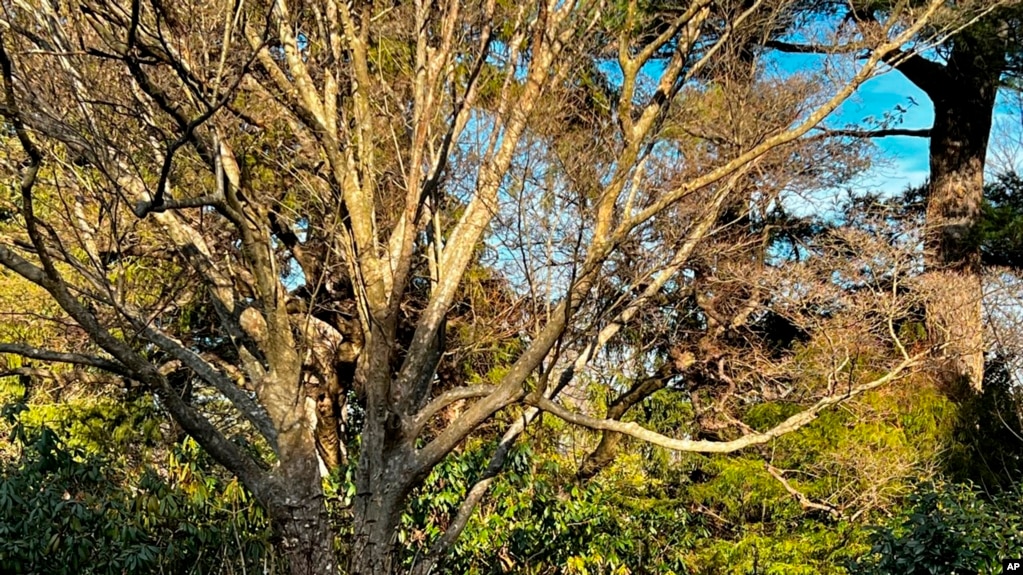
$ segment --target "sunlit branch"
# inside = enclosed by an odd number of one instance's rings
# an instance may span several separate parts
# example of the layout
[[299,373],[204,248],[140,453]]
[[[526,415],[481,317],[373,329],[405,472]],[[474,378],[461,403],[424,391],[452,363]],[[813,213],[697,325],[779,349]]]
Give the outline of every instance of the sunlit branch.
[[730,441],[693,440],[673,438],[645,428],[634,422],[623,422],[611,419],[596,418],[572,411],[557,402],[544,398],[526,398],[527,402],[570,423],[596,430],[617,432],[673,451],[703,453],[732,453],[752,446],[765,444],[781,436],[799,429],[813,422],[824,409],[871,390],[892,382],[920,363],[932,350],[927,350],[903,361],[887,372],[884,376],[848,389],[845,393],[827,396],[805,410],[788,418],[776,426],[764,432],[749,434]]

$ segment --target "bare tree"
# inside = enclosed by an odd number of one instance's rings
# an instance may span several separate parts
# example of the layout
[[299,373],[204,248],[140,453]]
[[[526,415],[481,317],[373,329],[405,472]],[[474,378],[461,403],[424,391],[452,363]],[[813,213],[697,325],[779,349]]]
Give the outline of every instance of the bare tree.
[[[0,351],[109,371],[146,387],[179,425],[250,490],[273,517],[294,573],[329,573],[336,569],[318,469],[358,458],[349,573],[394,573],[395,534],[407,497],[435,466],[498,413],[525,407],[497,447],[490,468],[420,569],[434,565],[454,542],[514,439],[541,409],[583,426],[627,434],[673,449],[721,453],[766,442],[810,422],[821,409],[893,379],[920,359],[908,353],[879,376],[822,399],[774,429],[724,441],[669,438],[631,424],[575,412],[558,402],[556,394],[679,274],[739,191],[750,194],[763,164],[792,157],[801,140],[945,8],[942,0],[893,12],[855,71],[839,82],[821,82],[799,105],[769,106],[786,88],[763,92],[765,114],[754,119],[735,108],[718,116],[721,132],[685,135],[679,117],[715,107],[725,77],[747,63],[750,38],[793,17],[796,1],[695,1],[649,13],[636,2],[567,1],[511,4],[492,0],[397,3],[279,0],[272,3],[79,0],[60,2],[14,0],[2,4],[0,51],[7,150],[20,169],[15,222],[4,224],[0,263],[45,291],[89,338],[78,350],[57,350],[9,342]],[[439,367],[466,340],[451,324],[495,322],[491,335],[514,350],[486,384],[455,385]],[[171,383],[170,372],[217,391],[232,403],[273,452],[273,462],[262,462],[237,446]],[[492,310],[480,317],[459,309],[487,267],[494,270]],[[632,252],[641,266],[615,280],[615,268]],[[594,304],[612,286],[622,294],[608,312]],[[555,216],[540,222],[525,216],[534,203]],[[665,258],[643,258],[644,242],[655,240]],[[518,273],[509,266],[515,252],[527,254]],[[505,246],[496,240],[499,230],[518,234]],[[604,64],[618,70],[600,87]],[[484,264],[488,250],[508,266]]]

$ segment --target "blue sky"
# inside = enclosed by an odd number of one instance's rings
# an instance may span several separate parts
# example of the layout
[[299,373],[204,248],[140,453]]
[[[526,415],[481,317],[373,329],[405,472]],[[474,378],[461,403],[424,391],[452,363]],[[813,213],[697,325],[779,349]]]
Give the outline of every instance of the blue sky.
[[[824,122],[830,128],[871,128],[872,120],[882,118],[887,112],[901,118],[901,123],[889,126],[910,129],[929,128],[933,122],[933,108],[929,99],[922,91],[895,70],[885,69],[866,83]],[[896,193],[925,182],[929,172],[928,149],[930,141],[926,138],[900,136],[874,139],[876,151],[874,167],[863,178],[858,187],[889,193]],[[1004,93],[999,96],[989,150],[989,176],[1010,164],[1018,168],[1023,166],[1023,133],[1019,103],[1010,95]],[[795,71],[821,66],[821,56],[781,55],[777,63],[782,70]]]
[[[876,76],[864,83],[856,93],[825,120],[824,125],[830,128],[868,129],[878,127],[875,123],[889,113],[902,119],[887,126],[910,129],[922,129],[931,127],[933,120],[933,108],[927,95],[895,70],[882,68]],[[929,174],[928,138],[898,136],[874,139],[875,150],[873,166],[855,185],[856,190],[867,190],[894,194],[924,183]],[[1023,122],[1021,101],[1002,94],[999,98],[989,154],[989,174],[994,174],[1007,163],[1023,170]],[[812,73],[819,72],[822,66],[843,66],[838,61],[825,64],[826,56],[803,54],[786,54],[777,52],[767,56],[767,66],[779,74]],[[612,83],[621,82],[621,75],[616,62],[610,61],[599,67]],[[652,76],[660,74],[661,61],[649,64]],[[1013,145],[1005,146],[1006,140]]]
[[[830,127],[870,127],[870,118],[881,118],[886,112],[899,115],[902,121],[897,127],[910,129],[929,128],[933,121],[933,108],[927,96],[898,72],[887,71],[867,82],[827,120]],[[900,192],[911,186],[922,184],[927,178],[929,170],[928,152],[929,142],[927,138],[900,136],[875,139],[877,154],[874,166],[864,180],[863,185],[879,191],[894,193]]]
[[[886,126],[911,129],[931,127],[933,119],[933,108],[927,96],[898,72],[890,69],[885,69],[863,84],[852,97],[842,104],[824,123],[829,128],[869,129],[879,127],[876,123],[888,113],[900,118],[899,123]],[[897,193],[924,182],[928,174],[928,138],[902,137],[875,138],[876,152],[872,168],[855,187],[890,193]],[[782,75],[806,72],[813,74],[825,67],[843,66],[841,62],[831,61],[826,56],[776,53],[768,55],[767,66]]]

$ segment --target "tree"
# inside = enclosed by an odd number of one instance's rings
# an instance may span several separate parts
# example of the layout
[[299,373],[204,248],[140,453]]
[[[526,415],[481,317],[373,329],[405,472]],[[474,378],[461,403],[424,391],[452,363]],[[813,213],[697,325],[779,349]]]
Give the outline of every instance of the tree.
[[[752,119],[737,112],[758,92],[722,90],[729,73],[742,68],[747,40],[791,17],[796,2],[697,2],[647,11],[636,2],[461,3],[275,2],[271,5],[86,0],[4,4],[0,53],[4,92],[5,150],[21,177],[6,207],[0,264],[45,291],[88,340],[73,349],[55,350],[20,342],[0,344],[0,352],[107,371],[155,394],[162,409],[255,496],[272,518],[294,573],[327,573],[336,570],[319,469],[357,459],[349,573],[393,573],[394,535],[411,491],[467,438],[512,415],[482,479],[473,486],[448,529],[417,568],[425,571],[444,556],[525,426],[543,410],[574,424],[622,433],[676,450],[724,453],[760,444],[810,423],[824,408],[901,376],[924,356],[908,352],[768,429],[725,440],[671,438],[635,425],[572,410],[556,398],[611,339],[674,280],[731,203],[756,194],[766,164],[781,165],[799,155],[804,137],[945,8],[941,0],[893,14],[857,71],[838,82],[764,80],[764,113]],[[228,400],[274,455],[268,462],[228,440],[191,388],[211,388]],[[440,370],[452,351],[471,347],[465,337],[490,324],[501,350],[483,354],[492,365],[488,381],[464,385]],[[680,116],[719,108],[723,134],[671,134]],[[655,245],[659,254],[624,277],[614,275],[631,250]],[[479,318],[458,308],[476,288],[493,295],[493,310]],[[600,66],[617,63],[620,79],[602,82]],[[535,205],[548,215],[544,227],[523,216]],[[608,308],[596,294],[619,293]]]
[[[892,52],[885,61],[928,96],[934,107],[934,123],[929,130],[907,130],[882,125],[880,129],[836,131],[838,135],[861,137],[918,136],[930,138],[930,173],[927,196],[927,220],[930,231],[925,241],[935,288],[939,288],[928,310],[932,337],[947,344],[948,364],[941,370],[951,383],[963,378],[978,392],[982,387],[985,351],[983,321],[982,254],[975,238],[982,219],[984,173],[997,93],[1019,75],[1016,35],[1021,14],[1018,2],[972,2],[967,0],[952,3],[964,16],[961,29],[934,45],[933,58],[923,50],[916,53]],[[851,52],[872,44],[881,27],[876,18],[896,4],[889,2],[838,3],[826,1],[818,3],[818,8],[828,12],[840,11],[861,32],[862,40],[830,45],[819,45],[774,41],[768,45],[787,52],[818,53]]]

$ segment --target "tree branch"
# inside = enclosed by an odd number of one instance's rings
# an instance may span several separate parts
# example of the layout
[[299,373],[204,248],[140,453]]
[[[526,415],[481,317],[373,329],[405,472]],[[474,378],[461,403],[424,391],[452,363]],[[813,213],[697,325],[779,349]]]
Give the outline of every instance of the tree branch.
[[[509,425],[494,451],[486,469],[469,490],[445,531],[431,547],[423,562],[414,566],[413,575],[429,575],[461,534],[476,508],[497,476],[501,472],[516,441],[531,423],[541,415],[542,411],[535,407],[529,407]],[[573,366],[569,365],[561,374],[556,385],[543,394],[546,398],[555,398],[572,381]],[[473,388],[460,388],[466,390]]]
[[409,429],[406,433],[406,437],[417,437],[424,427],[435,415],[446,407],[458,401],[483,397],[487,396],[494,392],[496,386],[488,385],[475,385],[471,386],[461,387],[448,390],[435,397],[411,419]]
[[804,54],[830,55],[839,54],[846,54],[871,48],[866,42],[858,42],[842,44],[809,44],[793,43],[775,40],[770,40],[764,43],[764,47],[785,53]]
[[[505,127],[498,140],[496,131],[491,136],[491,145],[484,160],[489,166],[481,175],[472,198],[448,237],[438,265],[445,273],[432,291],[428,302],[418,321],[405,358],[395,380],[395,388],[402,390],[420,389],[432,376],[436,365],[434,359],[438,334],[443,328],[447,312],[456,294],[465,271],[474,256],[477,245],[494,215],[493,207],[498,196],[502,180],[512,164],[520,137],[525,132],[528,118],[541,96],[546,90],[551,77],[561,70],[556,58],[562,47],[560,43],[552,43],[544,39],[557,37],[558,19],[538,18],[533,56],[521,92],[513,105],[507,100],[507,104],[498,114]],[[504,406],[498,401],[490,404],[495,411]],[[443,455],[432,453],[431,458]]]
[[[946,90],[950,79],[948,70],[946,66],[927,59],[915,52],[908,53],[897,47],[883,55],[882,61],[886,64],[899,71],[911,82],[926,93],[933,100],[939,99]],[[854,20],[864,36],[869,37],[872,33],[879,36],[884,34],[882,27],[872,12],[861,10],[854,10],[850,15],[850,19]]]
[[[610,420],[620,420],[630,408],[643,401],[657,391],[664,388],[671,376],[670,374],[660,374],[642,380],[612,402],[607,411],[606,418]],[[593,477],[612,461],[617,453],[617,448],[622,435],[614,432],[604,432],[596,448],[586,456],[576,473],[577,478],[584,481]],[[673,362],[667,362],[665,366],[670,366]]]
[[49,260],[45,271],[23,259],[16,253],[0,244],[0,264],[48,291],[56,303],[87,333],[91,339],[125,366],[134,379],[147,385],[161,400],[174,419],[222,465],[233,472],[259,498],[265,497],[268,487],[266,474],[251,457],[226,438],[211,422],[190,405],[183,401],[153,365],[136,353],[123,341],[115,337],[100,324],[95,315],[71,294],[66,283]]
[[17,376],[22,377],[34,377],[52,379],[56,379],[56,376],[50,371],[51,370],[27,367],[23,367],[19,368],[13,368],[0,371],[0,378]]
[[945,65],[929,60],[918,54],[908,54],[900,50],[896,50],[884,59],[885,63],[890,65],[901,73],[911,82],[923,91],[933,100],[939,99],[942,93],[947,90],[948,83],[950,79],[948,71]]
[[219,207],[223,205],[224,199],[222,195],[218,194],[211,194],[193,198],[173,199],[169,199],[160,194],[159,200],[154,194],[154,199],[150,201],[142,200],[137,203],[133,211],[137,217],[143,218],[150,213],[158,213],[170,210],[207,207]]
[[273,450],[277,452],[277,431],[267,415],[265,409],[249,396],[247,391],[239,387],[228,377],[197,354],[166,334],[148,325],[143,325],[137,319],[131,318],[142,336],[165,351],[218,391],[235,406],[269,443]]
[[893,39],[881,43],[865,58],[866,62],[846,84],[799,123],[767,138],[745,152],[740,154],[727,163],[686,182],[658,199],[620,225],[614,239],[621,238],[671,205],[695,191],[715,183],[749,166],[759,158],[772,151],[797,140],[816,127],[830,115],[864,83],[873,77],[879,62],[888,61],[893,54],[900,53],[899,47],[914,37],[945,2],[941,0],[932,0],[921,12],[917,21],[902,31]]
[[0,353],[7,353],[38,360],[95,367],[123,377],[132,378],[129,372],[118,362],[100,357],[80,354],[61,352],[37,348],[25,344],[0,343]]
[[[915,85],[925,92],[933,99],[947,84],[948,72],[945,65],[927,59],[917,53],[909,53],[896,49],[885,55],[881,60],[900,72]],[[764,43],[764,47],[786,53],[830,55],[851,53],[872,48],[871,43],[864,41],[841,44],[806,44],[771,40]],[[857,22],[862,26],[869,25],[878,26],[877,20],[870,16],[861,15]]]
[[804,494],[793,487],[789,483],[783,476],[783,471],[776,468],[769,464],[765,464],[765,468],[770,475],[780,482],[785,490],[797,500],[803,509],[813,509],[825,512],[835,518],[840,518],[841,514],[837,508],[826,504],[816,503]]
[[827,396],[809,408],[788,418],[776,426],[764,432],[749,434],[731,441],[717,441],[678,439],[669,437],[643,427],[634,422],[621,422],[616,420],[596,418],[570,411],[562,405],[543,397],[527,397],[525,401],[570,423],[597,430],[618,432],[674,451],[702,453],[731,453],[756,445],[764,444],[783,435],[797,430],[813,422],[824,409],[867,391],[874,389],[895,380],[908,369],[920,363],[933,350],[928,350],[903,360],[883,376],[850,389],[846,393]]
[[502,437],[485,470],[469,490],[443,534],[434,542],[422,563],[417,565],[412,574],[418,575],[431,573],[463,531],[476,508],[503,467],[515,442],[525,429],[541,412],[535,408],[529,408],[511,424]]
[[818,137],[843,137],[866,138],[905,137],[914,137],[929,138],[932,132],[932,128],[909,129],[911,128],[896,128],[871,130],[849,129],[832,129],[822,128]]

